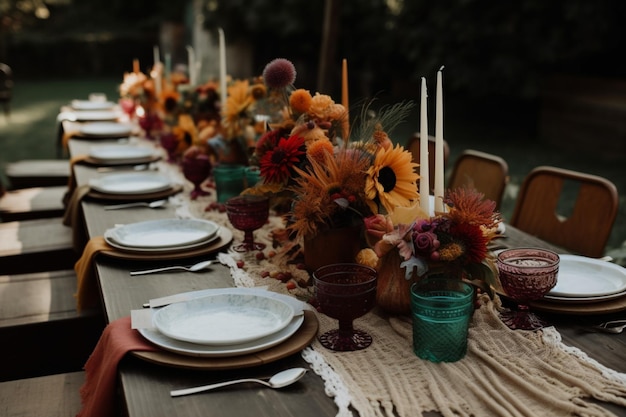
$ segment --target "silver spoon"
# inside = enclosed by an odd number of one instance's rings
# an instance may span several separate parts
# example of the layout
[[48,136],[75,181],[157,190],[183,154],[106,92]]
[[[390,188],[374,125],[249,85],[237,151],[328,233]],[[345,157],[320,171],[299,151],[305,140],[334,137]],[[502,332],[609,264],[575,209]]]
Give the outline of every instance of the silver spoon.
[[285,387],[297,381],[304,376],[307,370],[303,368],[291,368],[280,372],[271,377],[268,381],[266,381],[259,379],[242,379],[195,387],[176,390],[172,390],[170,393],[172,397],[187,395],[206,391],[234,384],[249,382],[253,382],[261,384],[274,389]]
[[616,320],[614,321],[609,321],[593,327],[596,330],[602,332],[616,334],[622,333],[626,327],[626,320]]
[[203,261],[195,264],[188,267],[182,266],[173,266],[151,269],[147,270],[133,271],[129,272],[131,276],[142,275],[166,271],[175,270],[181,270],[189,272],[197,272],[201,270],[206,268],[211,265],[213,261],[209,260],[210,261]]
[[104,210],[112,210],[128,208],[137,207],[141,207],[158,208],[164,206],[167,202],[167,200],[158,200],[150,202],[136,202],[104,206]]

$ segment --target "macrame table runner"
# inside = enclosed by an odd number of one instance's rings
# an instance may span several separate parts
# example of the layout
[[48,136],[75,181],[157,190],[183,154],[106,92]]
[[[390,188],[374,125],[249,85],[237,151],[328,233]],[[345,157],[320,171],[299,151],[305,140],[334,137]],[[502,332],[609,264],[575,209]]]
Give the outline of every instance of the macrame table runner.
[[[592,398],[626,407],[626,375],[606,368],[575,348],[564,345],[556,329],[549,327],[537,332],[509,330],[498,318],[499,300],[491,300],[483,294],[480,308],[475,311],[470,327],[467,356],[456,363],[433,363],[417,358],[412,351],[412,327],[409,317],[390,317],[376,310],[355,321],[355,327],[363,329],[373,336],[373,344],[365,350],[353,352],[333,352],[322,347],[317,340],[302,352],[303,357],[324,380],[327,395],[333,398],[338,408],[337,417],[352,416],[354,411],[361,417],[414,417],[426,411],[437,411],[444,416],[541,416],[552,417],[577,415],[584,416],[613,416],[599,405],[587,402],[584,398]],[[261,277],[261,272],[268,269],[268,261],[248,261],[244,269],[237,268],[236,259],[241,254],[220,254],[219,261],[230,267],[236,286],[267,286],[273,291],[290,293],[280,281]],[[169,200],[177,206],[177,216],[209,219],[230,228],[226,213],[203,211],[214,197],[205,197],[190,201],[187,189]],[[269,225],[255,232],[255,239],[271,244],[269,231],[281,225],[280,219],[274,218]],[[319,313],[320,333],[338,326],[336,321]],[[161,165],[173,177],[177,176],[175,169]],[[233,230],[235,241],[243,239],[239,231]]]

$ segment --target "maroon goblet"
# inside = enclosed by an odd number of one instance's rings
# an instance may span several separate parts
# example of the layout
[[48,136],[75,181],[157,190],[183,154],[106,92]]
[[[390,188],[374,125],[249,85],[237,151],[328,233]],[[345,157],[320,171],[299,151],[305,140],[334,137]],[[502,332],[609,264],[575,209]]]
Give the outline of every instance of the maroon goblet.
[[350,263],[329,264],[317,269],[313,274],[316,296],[320,311],[330,317],[337,319],[339,323],[339,327],[324,333],[319,338],[321,344],[326,348],[337,351],[353,351],[367,348],[372,342],[372,337],[365,331],[354,329],[353,320],[364,315],[374,307],[376,296],[377,272],[372,268],[362,265]]
[[169,132],[161,135],[159,139],[160,144],[166,151],[168,155],[168,162],[176,162],[177,156],[177,151],[179,143],[177,137],[173,133]]
[[243,243],[233,246],[232,249],[238,252],[245,252],[255,250],[262,250],[267,246],[263,243],[254,241],[253,236],[253,232],[263,226],[267,221],[269,217],[269,201],[268,197],[251,195],[240,195],[228,199],[225,204],[227,215],[230,222],[235,228],[244,232],[244,239]]
[[209,192],[202,189],[201,184],[211,175],[212,165],[208,155],[204,154],[200,154],[193,157],[184,157],[182,161],[182,171],[186,179],[187,179],[194,185],[194,189],[191,192],[190,196],[193,201],[198,197],[210,194]]
[[547,324],[535,314],[531,312],[529,304],[533,301],[540,299],[545,295],[556,285],[560,259],[558,254],[548,250],[536,248],[518,248],[501,251],[497,256],[497,266],[502,287],[507,296],[517,303],[517,310],[507,309],[500,314],[502,320],[509,327],[513,329],[535,330],[543,327]]

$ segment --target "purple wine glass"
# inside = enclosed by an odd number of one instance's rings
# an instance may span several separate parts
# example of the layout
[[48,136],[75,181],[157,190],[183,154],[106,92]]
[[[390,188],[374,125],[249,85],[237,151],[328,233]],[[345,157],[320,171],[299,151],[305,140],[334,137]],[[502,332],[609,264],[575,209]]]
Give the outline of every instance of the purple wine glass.
[[269,217],[269,198],[264,196],[248,195],[240,195],[228,199],[225,204],[227,215],[230,222],[235,228],[244,232],[244,240],[242,244],[234,245],[232,249],[238,252],[245,252],[255,250],[262,250],[267,246],[263,243],[254,241],[253,232],[263,226],[267,221]]
[[558,254],[548,250],[536,248],[518,248],[501,251],[497,256],[497,266],[502,287],[506,295],[517,303],[517,309],[506,309],[500,315],[504,323],[512,329],[535,330],[546,326],[545,322],[530,310],[530,302],[543,298],[556,284],[560,259]]
[[353,351],[367,348],[372,342],[372,337],[367,332],[353,328],[353,320],[366,314],[374,307],[376,298],[377,272],[372,268],[363,265],[351,263],[339,263],[319,267],[313,274],[314,283],[316,292],[316,298],[320,311],[328,316],[338,320],[339,327],[324,333],[319,337],[320,343],[326,348],[337,351]]

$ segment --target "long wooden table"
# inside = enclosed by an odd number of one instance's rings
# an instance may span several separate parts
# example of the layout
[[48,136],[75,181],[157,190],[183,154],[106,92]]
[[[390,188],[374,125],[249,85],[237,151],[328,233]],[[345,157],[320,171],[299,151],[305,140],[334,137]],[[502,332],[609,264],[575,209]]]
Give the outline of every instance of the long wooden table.
[[[323,380],[311,371],[300,382],[280,391],[267,389],[251,390],[245,394],[236,389],[225,389],[206,394],[175,398],[170,398],[169,391],[176,388],[212,383],[231,378],[268,376],[287,367],[298,366],[309,367],[298,353],[281,360],[251,369],[235,369],[216,372],[182,369],[154,364],[128,354],[119,365],[120,397],[120,414],[132,417],[187,416],[299,416],[304,417],[335,416],[337,412],[336,404],[325,393]],[[149,299],[177,293],[202,289],[234,286],[229,269],[219,264],[206,273],[190,273],[164,274],[130,277],[128,271],[147,267],[146,262],[120,260],[101,256],[96,263],[104,312],[109,322],[129,315],[131,310],[141,308]],[[614,335],[589,332],[587,326],[620,315],[592,316],[545,314],[543,316],[556,325],[565,343],[577,347],[602,364],[617,371],[626,373],[626,334]],[[175,217],[171,207],[158,210],[142,209],[131,209],[116,211],[104,211],[101,203],[87,200],[82,203],[86,228],[89,236],[98,236],[116,224]],[[507,227],[506,237],[497,241],[502,247],[539,246],[561,250],[511,227]],[[84,184],[100,174],[92,167],[76,164],[74,168],[78,184]],[[70,140],[71,155],[85,154],[92,142]],[[610,404],[605,406],[619,416],[626,416],[626,410]],[[149,262],[148,267],[169,262]]]

